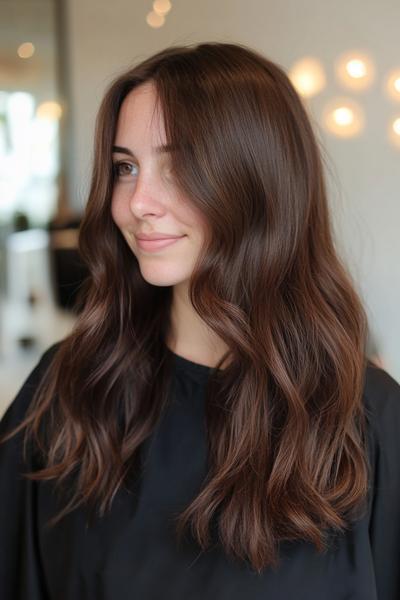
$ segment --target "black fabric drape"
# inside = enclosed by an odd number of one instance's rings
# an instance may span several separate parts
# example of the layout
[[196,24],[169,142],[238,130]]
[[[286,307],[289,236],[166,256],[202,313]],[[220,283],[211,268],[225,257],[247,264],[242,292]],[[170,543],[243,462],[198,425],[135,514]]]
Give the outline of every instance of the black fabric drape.
[[[188,536],[180,547],[175,541],[173,517],[185,507],[198,492],[206,473],[206,448],[204,422],[204,394],[209,368],[174,354],[174,375],[171,389],[172,401],[154,433],[141,448],[140,472],[129,489],[120,491],[115,498],[111,512],[88,525],[84,509],[76,509],[53,528],[46,528],[44,523],[60,509],[52,482],[37,482],[24,479],[20,474],[35,466],[33,451],[26,465],[22,459],[22,433],[0,446],[0,487],[1,501],[0,524],[0,598],[6,600],[202,600],[400,600],[400,386],[386,371],[369,366],[366,374],[364,400],[369,422],[370,450],[373,472],[368,513],[342,535],[333,537],[329,552],[319,556],[314,547],[306,542],[282,544],[280,567],[276,571],[269,569],[257,576],[246,564],[226,558],[219,544],[203,553]],[[0,427],[2,434],[22,420],[44,369],[57,345],[45,352],[4,415]]]

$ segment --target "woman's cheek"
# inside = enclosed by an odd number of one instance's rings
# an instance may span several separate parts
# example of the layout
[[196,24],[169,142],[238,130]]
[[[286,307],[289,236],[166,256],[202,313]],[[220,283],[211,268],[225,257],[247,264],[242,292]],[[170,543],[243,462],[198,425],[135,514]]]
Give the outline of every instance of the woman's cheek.
[[121,227],[123,225],[124,217],[123,203],[121,202],[121,198],[114,195],[112,198],[111,205],[111,214],[113,219],[117,226]]

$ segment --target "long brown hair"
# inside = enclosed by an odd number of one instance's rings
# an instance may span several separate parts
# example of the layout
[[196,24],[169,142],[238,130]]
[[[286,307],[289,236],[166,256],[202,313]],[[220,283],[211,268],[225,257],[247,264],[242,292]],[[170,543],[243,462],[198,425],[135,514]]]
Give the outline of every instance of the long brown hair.
[[218,518],[218,538],[227,553],[248,561],[256,571],[279,562],[278,544],[284,540],[308,540],[321,552],[327,548],[329,530],[343,531],[364,510],[369,476],[362,395],[366,363],[367,317],[351,278],[340,259],[333,240],[321,154],[307,111],[283,69],[252,49],[233,43],[203,43],[164,49],[116,78],[106,91],[96,122],[94,166],[89,197],[79,233],[79,251],[90,273],[81,290],[80,312],[72,332],[60,342],[22,423],[7,438],[26,427],[24,442],[32,435],[41,453],[44,468],[25,475],[36,480],[56,479],[57,486],[75,474],[72,497],[52,524],[79,505],[94,508],[101,517],[110,508],[116,493],[136,468],[139,445],[151,434],[166,405],[172,362],[165,340],[170,327],[171,287],[152,286],[142,278],[136,259],[112,219],[110,205],[113,186],[112,149],[119,110],[126,95],[143,82],[153,81],[163,114],[176,184],[205,216],[210,231],[190,280],[190,299],[199,316],[228,345],[229,366],[210,370],[205,406],[208,447],[208,473],[198,494],[177,518],[179,539],[188,524],[203,550],[210,544],[211,521]]

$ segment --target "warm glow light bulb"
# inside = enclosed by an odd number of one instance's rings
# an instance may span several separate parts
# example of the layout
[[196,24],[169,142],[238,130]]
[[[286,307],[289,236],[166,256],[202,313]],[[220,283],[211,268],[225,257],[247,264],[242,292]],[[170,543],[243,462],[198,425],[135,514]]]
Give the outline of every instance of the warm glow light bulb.
[[354,121],[354,117],[353,113],[351,109],[346,107],[339,107],[333,111],[333,117],[336,123],[341,126],[345,126],[349,125]]
[[166,14],[171,10],[172,6],[170,1],[168,0],[154,0],[153,5],[153,11],[158,14],[162,16]]
[[39,118],[51,120],[57,120],[61,118],[62,113],[62,109],[59,103],[52,101],[48,101],[41,103],[38,107],[36,111],[36,116]]
[[361,106],[350,98],[336,98],[330,101],[323,111],[322,120],[322,124],[326,129],[337,137],[348,138],[358,135],[364,127],[364,114]]
[[313,91],[314,87],[314,81],[313,76],[309,73],[305,72],[299,74],[298,79],[297,81],[303,93],[307,96],[311,95]]
[[158,14],[152,11],[148,13],[146,17],[146,21],[149,26],[153,28],[158,28],[164,25],[165,19],[166,18],[162,15]]
[[346,69],[349,75],[354,78],[360,78],[365,76],[367,72],[367,69],[365,64],[363,60],[357,59],[353,59],[348,62],[346,66]]
[[400,149],[400,116],[397,115],[394,119],[389,122],[388,125],[387,136],[389,141],[395,148]]
[[17,53],[19,57],[24,59],[32,57],[35,51],[35,49],[34,45],[30,42],[25,42],[18,47],[17,52]]
[[385,77],[383,85],[383,90],[386,96],[391,100],[398,102],[400,101],[400,69],[396,68],[389,72]]
[[289,72],[289,78],[299,94],[300,95],[308,98],[313,96],[320,92],[325,87],[326,81],[324,70],[320,62],[312,57],[305,57],[294,64]]
[[374,80],[375,70],[373,62],[367,54],[354,50],[340,56],[335,62],[335,73],[338,80],[346,87],[355,91],[359,90],[363,90],[370,86]]

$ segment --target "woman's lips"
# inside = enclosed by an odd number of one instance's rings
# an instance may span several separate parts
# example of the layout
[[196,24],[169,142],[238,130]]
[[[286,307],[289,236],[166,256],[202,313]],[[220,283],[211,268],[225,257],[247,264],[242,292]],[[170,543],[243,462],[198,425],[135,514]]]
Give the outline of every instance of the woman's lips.
[[182,236],[178,238],[171,238],[155,240],[143,240],[136,238],[136,241],[139,248],[146,251],[154,251],[162,249],[175,243],[182,239],[182,238],[186,236]]

